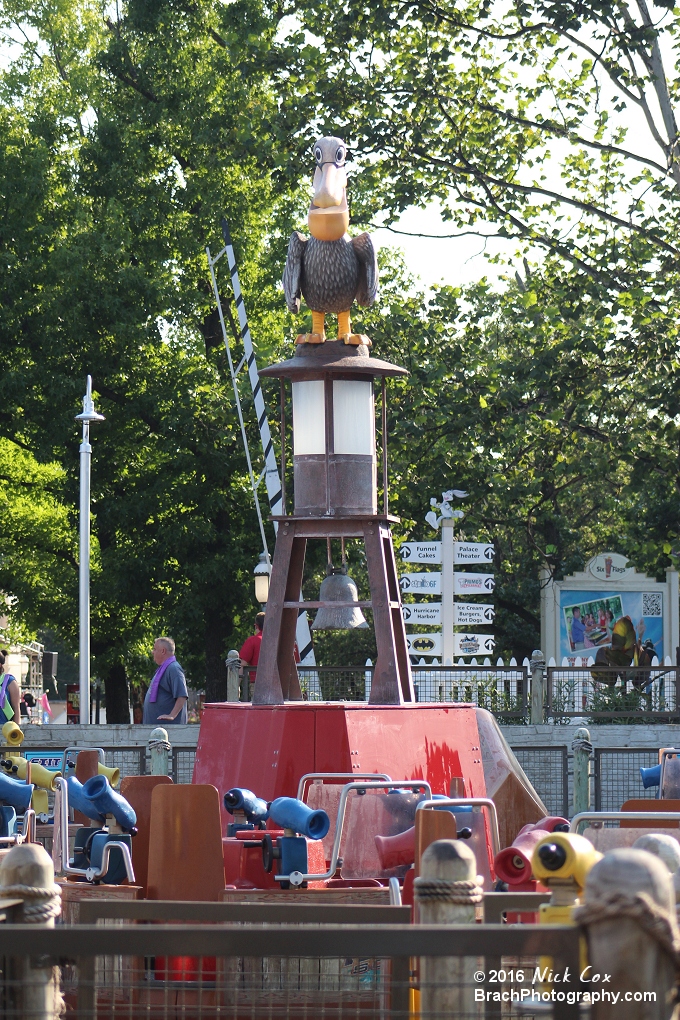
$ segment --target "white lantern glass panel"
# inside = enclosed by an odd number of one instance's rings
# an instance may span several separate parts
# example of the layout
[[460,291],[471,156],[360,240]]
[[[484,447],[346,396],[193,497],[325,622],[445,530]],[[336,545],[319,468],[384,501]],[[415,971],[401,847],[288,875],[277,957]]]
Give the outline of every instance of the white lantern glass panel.
[[325,417],[324,384],[323,380],[307,380],[292,383],[294,456],[325,454]]
[[375,431],[373,385],[370,380],[333,380],[333,391],[334,453],[339,454],[367,455],[372,456],[375,452]]
[[255,573],[255,596],[257,601],[262,604],[266,603],[268,599],[269,589],[269,573]]

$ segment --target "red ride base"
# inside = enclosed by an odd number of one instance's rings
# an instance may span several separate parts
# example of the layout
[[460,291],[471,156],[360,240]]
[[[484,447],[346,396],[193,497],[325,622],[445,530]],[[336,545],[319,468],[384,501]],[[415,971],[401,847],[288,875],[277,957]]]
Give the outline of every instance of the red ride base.
[[217,786],[224,825],[231,819],[222,806],[223,794],[232,787],[246,787],[268,802],[280,796],[296,796],[300,777],[307,773],[331,772],[348,774],[385,773],[393,779],[426,779],[434,793],[448,794],[452,777],[465,776],[468,796],[485,797],[486,793],[475,708],[468,705],[419,704],[392,706],[368,706],[363,703],[320,703],[298,702],[275,706],[232,703],[206,704],[202,717],[192,782]]

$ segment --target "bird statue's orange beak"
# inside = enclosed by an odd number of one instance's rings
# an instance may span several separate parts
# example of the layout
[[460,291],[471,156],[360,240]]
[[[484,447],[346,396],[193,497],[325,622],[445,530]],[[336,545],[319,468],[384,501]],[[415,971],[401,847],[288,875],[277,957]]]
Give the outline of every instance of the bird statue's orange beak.
[[347,231],[349,224],[349,214],[346,196],[347,177],[344,167],[338,167],[332,163],[324,163],[322,167],[317,167],[314,176],[314,193],[308,216],[308,224],[310,232],[316,239],[326,241],[340,240]]

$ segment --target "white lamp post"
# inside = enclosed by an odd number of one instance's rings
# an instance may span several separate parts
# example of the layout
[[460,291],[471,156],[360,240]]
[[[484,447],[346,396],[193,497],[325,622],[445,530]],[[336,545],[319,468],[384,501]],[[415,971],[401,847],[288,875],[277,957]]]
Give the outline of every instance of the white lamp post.
[[269,587],[271,568],[267,554],[264,552],[259,555],[259,560],[254,570],[255,584],[255,596],[257,601],[262,604],[266,604],[269,594]]
[[83,412],[75,418],[83,424],[82,441],[80,447],[80,500],[79,517],[80,531],[79,554],[79,681],[80,703],[80,724],[89,724],[90,720],[90,502],[91,446],[89,440],[90,423],[105,421],[104,416],[95,411],[92,396],[92,378],[88,375],[85,395],[83,399]]

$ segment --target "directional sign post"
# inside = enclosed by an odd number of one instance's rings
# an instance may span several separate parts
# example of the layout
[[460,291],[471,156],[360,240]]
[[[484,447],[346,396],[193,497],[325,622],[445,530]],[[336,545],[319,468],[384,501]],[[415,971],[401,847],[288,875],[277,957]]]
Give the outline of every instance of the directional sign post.
[[405,623],[410,624],[437,626],[441,625],[441,603],[420,603],[402,604],[402,610]]
[[492,563],[495,550],[493,544],[483,543],[474,543],[454,542],[454,562],[457,564]]
[[495,579],[493,574],[479,573],[456,572],[454,576],[454,586],[455,594],[467,595],[482,594],[487,594],[493,592],[495,588]]
[[405,593],[440,595],[442,590],[441,583],[442,576],[440,572],[429,572],[427,573],[410,573],[402,574],[399,580],[401,591]]
[[442,638],[440,634],[436,633],[428,634],[416,634],[406,635],[408,651],[410,655],[429,656],[438,656],[442,654]]
[[442,564],[442,542],[423,543],[419,542],[409,542],[402,545],[399,550],[403,561],[408,562],[425,562],[437,564]]
[[[454,605],[454,624],[462,627],[483,626],[494,622],[495,608],[493,604],[456,602]],[[409,622],[421,622],[421,621],[412,620]]]
[[476,633],[456,633],[454,636],[455,655],[463,656],[487,655],[493,653],[495,642],[493,635]]

